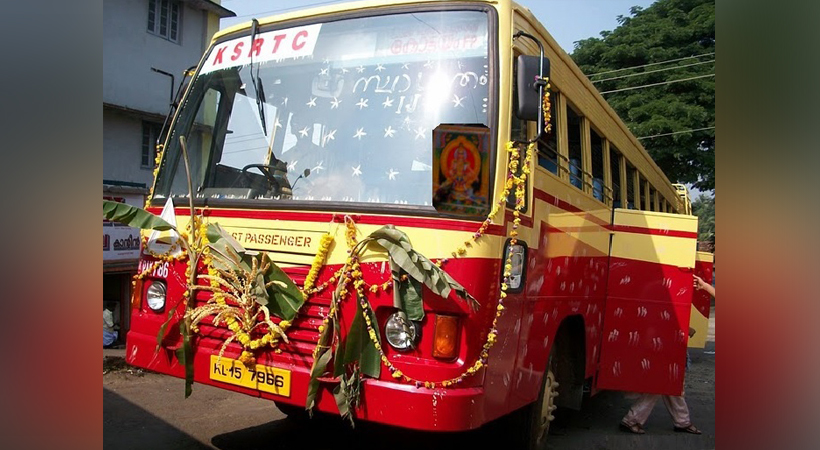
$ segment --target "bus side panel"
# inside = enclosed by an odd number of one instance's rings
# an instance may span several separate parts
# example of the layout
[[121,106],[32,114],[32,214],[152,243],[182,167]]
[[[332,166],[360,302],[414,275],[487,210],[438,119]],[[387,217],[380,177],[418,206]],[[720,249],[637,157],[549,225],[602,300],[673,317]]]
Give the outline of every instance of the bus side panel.
[[616,209],[614,214],[607,301],[604,316],[604,325],[597,388],[672,395],[678,395],[682,392],[686,361],[686,349],[693,289],[692,273],[695,263],[697,217],[661,213]]
[[[690,327],[694,329],[696,333],[689,340],[689,348],[704,348],[706,344],[711,306],[711,296],[703,290],[694,290],[691,312]],[[713,254],[704,252],[698,252],[696,256],[695,270],[695,274],[700,277],[708,283],[711,283],[713,278]]]

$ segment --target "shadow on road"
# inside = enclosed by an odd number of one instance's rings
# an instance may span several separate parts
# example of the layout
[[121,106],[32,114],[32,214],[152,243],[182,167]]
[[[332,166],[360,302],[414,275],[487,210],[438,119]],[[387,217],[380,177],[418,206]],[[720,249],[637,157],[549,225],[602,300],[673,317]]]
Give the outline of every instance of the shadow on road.
[[[124,450],[167,449],[192,450],[209,449],[210,447],[201,443],[191,436],[176,428],[142,408],[136,405],[110,390],[103,388],[103,447],[107,450]],[[116,415],[110,412],[116,410]]]

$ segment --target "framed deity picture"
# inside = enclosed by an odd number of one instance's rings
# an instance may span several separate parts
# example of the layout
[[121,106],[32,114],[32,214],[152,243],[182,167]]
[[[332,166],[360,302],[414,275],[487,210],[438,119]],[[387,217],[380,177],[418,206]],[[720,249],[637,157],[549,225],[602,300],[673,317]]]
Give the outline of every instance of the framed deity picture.
[[481,216],[488,214],[490,209],[490,160],[489,155],[490,132],[489,128],[482,126],[452,125],[441,124],[433,132],[433,187],[434,193],[433,204],[438,211],[462,215]]

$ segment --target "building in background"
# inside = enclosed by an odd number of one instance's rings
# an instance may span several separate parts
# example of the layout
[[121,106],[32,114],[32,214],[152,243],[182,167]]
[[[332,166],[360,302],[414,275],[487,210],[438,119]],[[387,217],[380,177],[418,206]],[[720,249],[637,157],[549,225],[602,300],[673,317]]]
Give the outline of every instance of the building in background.
[[[142,207],[153,178],[156,139],[185,70],[198,63],[212,36],[219,28],[219,19],[235,16],[233,12],[219,5],[219,0],[111,0],[103,3],[103,198]],[[124,340],[129,324],[128,304],[131,292],[131,276],[136,273],[140,246],[139,230],[103,221],[103,302],[114,308],[114,317],[120,328],[120,342]]]

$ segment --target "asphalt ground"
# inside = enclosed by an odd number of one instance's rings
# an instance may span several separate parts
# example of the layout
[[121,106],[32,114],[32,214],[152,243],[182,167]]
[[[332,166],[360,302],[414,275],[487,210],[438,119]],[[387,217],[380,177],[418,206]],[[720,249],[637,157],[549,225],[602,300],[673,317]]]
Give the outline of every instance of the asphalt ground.
[[[184,400],[184,380],[132,368],[123,362],[124,349],[104,349],[103,402],[103,448],[114,450],[157,448],[162,449],[327,449],[354,448],[431,450],[435,449],[488,448],[508,448],[510,439],[507,423],[494,422],[478,430],[461,433],[423,433],[359,422],[354,429],[338,418],[321,418],[303,422],[286,418],[271,402],[203,385],[194,385],[193,396]],[[715,351],[713,306],[707,348],[690,350],[692,364],[686,378],[686,397],[693,423],[704,432],[701,436],[674,432],[670,417],[660,400],[645,426],[647,435],[635,435],[620,431],[618,425],[634,398],[633,394],[607,391],[587,399],[579,412],[571,411],[557,418],[552,425],[547,448],[567,450],[616,449],[713,449],[715,445]]]

